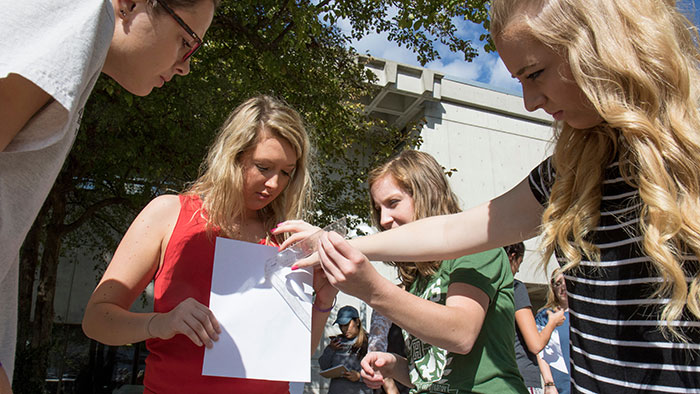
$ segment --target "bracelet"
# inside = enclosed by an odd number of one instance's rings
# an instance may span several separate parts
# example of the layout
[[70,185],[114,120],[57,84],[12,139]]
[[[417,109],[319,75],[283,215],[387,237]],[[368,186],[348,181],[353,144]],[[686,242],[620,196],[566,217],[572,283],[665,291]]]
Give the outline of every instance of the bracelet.
[[149,320],[147,324],[147,333],[150,339],[154,337],[150,332],[150,325],[152,321],[157,315],[155,312]]
[[555,386],[555,383],[553,382],[545,382],[544,386],[546,387]]
[[334,298],[332,305],[329,308],[325,309],[318,308],[315,304],[315,301],[312,305],[315,310],[322,313],[327,313],[331,311],[335,306],[337,301],[337,294]]

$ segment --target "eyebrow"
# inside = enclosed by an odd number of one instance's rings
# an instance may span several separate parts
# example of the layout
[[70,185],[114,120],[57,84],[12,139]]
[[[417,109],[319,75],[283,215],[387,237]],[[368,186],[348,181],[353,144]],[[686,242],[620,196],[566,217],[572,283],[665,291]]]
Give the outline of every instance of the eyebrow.
[[388,202],[392,200],[400,200],[404,199],[402,198],[403,196],[399,193],[392,193],[385,198],[380,201],[382,203]]
[[515,78],[519,77],[521,75],[525,72],[526,69],[536,66],[538,64],[535,62],[528,64],[519,69],[513,76]]
[[[266,159],[253,159],[256,163],[265,164],[263,165],[269,166],[277,164],[274,160]],[[281,166],[279,167],[286,168],[296,168],[297,164],[296,161],[293,163],[281,164]]]

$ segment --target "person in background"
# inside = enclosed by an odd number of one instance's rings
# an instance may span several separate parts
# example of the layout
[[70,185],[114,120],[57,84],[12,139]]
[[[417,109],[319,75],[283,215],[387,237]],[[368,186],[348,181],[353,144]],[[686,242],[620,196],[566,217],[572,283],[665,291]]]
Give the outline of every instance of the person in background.
[[[387,376],[411,388],[413,393],[527,393],[518,371],[513,350],[514,326],[513,278],[505,252],[499,248],[450,260],[426,261],[418,263],[393,262],[398,268],[404,290],[379,274],[366,257],[345,240],[323,234],[319,249],[323,268],[331,284],[346,293],[358,297],[404,330],[407,358],[384,352],[370,352],[362,362],[362,374],[369,387],[379,388]],[[439,163],[429,154],[413,150],[406,150],[370,172],[369,179],[373,222],[381,232],[408,225],[415,220],[431,216],[460,212],[459,204]],[[284,223],[283,228],[294,227],[294,223]]]
[[29,1],[2,1],[0,16],[0,35],[3,39],[0,61],[0,293],[0,360],[12,381],[16,338],[19,250],[52,187],[72,146],[79,128],[84,106],[100,74],[105,73],[130,93],[140,96],[148,95],[154,87],[161,87],[175,75],[187,75],[190,70],[190,58],[201,45],[220,0],[108,0],[76,1],[33,0]]
[[[308,168],[310,144],[302,119],[297,112],[270,96],[257,96],[241,104],[233,111],[220,130],[201,168],[199,178],[181,195],[160,195],[147,205],[128,229],[87,305],[82,326],[87,336],[103,343],[116,346],[145,340],[149,351],[144,381],[145,393],[219,393],[240,392],[280,394],[289,392],[288,382],[228,378],[202,375],[204,346],[212,347],[222,331],[209,306],[216,236],[248,242],[277,246],[276,238],[266,231],[271,225],[286,219],[300,218],[307,210],[310,188]],[[318,344],[337,292],[328,282],[322,270],[316,269],[313,276],[314,297],[310,353]],[[154,283],[154,313],[133,313],[128,309],[153,279]]]
[[560,310],[565,312],[565,322],[556,328],[544,349],[540,352],[539,357],[543,360],[540,364],[540,369],[545,380],[545,394],[570,394],[570,383],[569,366],[570,360],[569,337],[569,322],[568,299],[565,279],[560,269],[555,269],[552,273],[548,288],[546,305],[534,316],[538,328],[542,329],[548,325],[550,318],[554,316],[551,312]]
[[[542,394],[543,392],[537,355],[546,345],[552,333],[556,327],[562,325],[564,321],[564,310],[553,311],[546,326],[540,332],[536,325],[529,296],[525,284],[514,278],[515,320],[515,337],[514,348],[519,370],[530,393],[535,394]],[[524,258],[525,244],[521,242],[504,247],[509,260],[513,276],[518,272]]]
[[319,365],[322,370],[341,365],[345,366],[347,370],[342,377],[332,378],[327,394],[372,394],[372,390],[364,384],[360,372],[360,362],[367,352],[369,337],[362,325],[357,309],[350,305],[346,305],[338,310],[337,317],[333,324],[338,324],[342,334],[331,338],[330,342],[325,348],[318,360]]

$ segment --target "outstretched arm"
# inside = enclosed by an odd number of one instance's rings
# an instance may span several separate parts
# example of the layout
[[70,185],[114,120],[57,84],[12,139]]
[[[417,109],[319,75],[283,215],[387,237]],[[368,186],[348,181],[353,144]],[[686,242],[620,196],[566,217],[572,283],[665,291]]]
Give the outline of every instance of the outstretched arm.
[[428,261],[452,259],[518,242],[535,236],[540,225],[543,208],[533,195],[526,178],[508,192],[488,202],[460,213],[431,217],[408,223],[397,228],[371,235],[353,239],[349,242],[366,255],[370,260],[389,261]]
[[[532,193],[527,178],[506,193],[490,201],[460,213],[430,217],[415,221],[390,230],[352,239],[350,243],[370,259],[376,261],[408,261],[412,262],[446,260],[480,252],[518,242],[535,236],[540,225],[543,208]],[[298,261],[295,265],[300,268],[319,264],[319,255],[315,252],[312,256]],[[277,231],[288,226],[288,221],[279,226]],[[294,240],[302,239],[302,234]]]

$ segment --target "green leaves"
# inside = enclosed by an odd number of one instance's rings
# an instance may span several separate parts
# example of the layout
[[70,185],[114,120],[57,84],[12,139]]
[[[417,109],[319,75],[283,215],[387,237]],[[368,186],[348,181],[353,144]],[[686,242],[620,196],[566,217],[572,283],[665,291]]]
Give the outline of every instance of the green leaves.
[[[105,76],[99,81],[85,111],[80,133],[64,170],[68,176],[58,177],[65,183],[55,185],[66,193],[71,211],[69,221],[89,212],[93,217],[87,225],[122,231],[146,202],[161,193],[182,191],[198,174],[199,165],[222,122],[233,108],[252,95],[263,93],[280,97],[300,112],[306,121],[316,151],[314,173],[316,208],[308,214],[320,225],[339,215],[353,215],[357,220],[368,217],[368,200],[365,182],[367,171],[405,146],[415,146],[421,142],[411,128],[399,130],[364,115],[361,98],[376,95],[376,87],[371,85],[374,75],[358,62],[355,50],[347,46],[351,38],[359,38],[371,32],[387,33],[390,39],[417,52],[417,58],[424,63],[439,57],[435,45],[439,42],[470,59],[477,54],[470,42],[460,38],[456,23],[463,17],[487,26],[485,1],[389,0],[323,0],[315,2],[296,0],[224,0],[206,37],[206,45],[192,61],[190,76],[176,78],[161,89],[155,89],[149,96],[135,98]],[[105,201],[119,203],[124,209],[109,208],[93,212],[91,208]],[[342,20],[350,25],[350,33],[346,36],[335,24]]]

